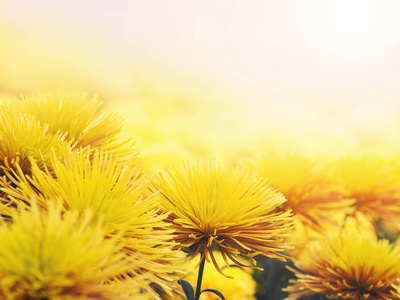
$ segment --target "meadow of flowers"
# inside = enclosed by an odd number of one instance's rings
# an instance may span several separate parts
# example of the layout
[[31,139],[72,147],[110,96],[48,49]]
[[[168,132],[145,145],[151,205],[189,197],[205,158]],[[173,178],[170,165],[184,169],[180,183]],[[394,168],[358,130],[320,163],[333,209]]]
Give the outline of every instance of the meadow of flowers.
[[[123,118],[124,113],[113,104],[106,105],[95,96],[58,92],[3,97],[0,107],[1,222],[0,227],[0,299],[228,299],[400,299],[400,245],[398,241],[400,226],[400,163],[395,150],[354,147],[341,150],[311,151],[310,147],[298,147],[291,143],[271,143],[271,138],[261,138],[256,145],[237,141],[227,145],[175,122],[189,111],[171,106],[170,119],[160,119],[161,131],[151,123]],[[164,134],[174,138],[176,143],[167,143]]]

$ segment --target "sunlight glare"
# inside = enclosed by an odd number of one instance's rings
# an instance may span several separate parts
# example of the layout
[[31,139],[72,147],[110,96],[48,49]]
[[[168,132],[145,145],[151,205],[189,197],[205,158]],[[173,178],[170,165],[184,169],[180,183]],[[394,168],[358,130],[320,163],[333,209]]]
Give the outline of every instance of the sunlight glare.
[[359,40],[367,37],[373,33],[377,24],[377,20],[379,16],[379,11],[376,2],[356,0],[342,0],[340,1],[328,1],[327,4],[327,20],[326,20],[329,33],[341,39],[346,39]]

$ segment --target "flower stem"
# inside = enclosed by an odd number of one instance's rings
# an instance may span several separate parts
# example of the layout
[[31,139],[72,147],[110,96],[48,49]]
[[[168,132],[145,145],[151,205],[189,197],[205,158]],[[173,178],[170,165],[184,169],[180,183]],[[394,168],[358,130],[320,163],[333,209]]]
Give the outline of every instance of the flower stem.
[[205,258],[204,257],[200,264],[199,269],[197,281],[195,297],[195,300],[199,300],[201,292],[201,286],[202,280],[204,269],[205,262]]

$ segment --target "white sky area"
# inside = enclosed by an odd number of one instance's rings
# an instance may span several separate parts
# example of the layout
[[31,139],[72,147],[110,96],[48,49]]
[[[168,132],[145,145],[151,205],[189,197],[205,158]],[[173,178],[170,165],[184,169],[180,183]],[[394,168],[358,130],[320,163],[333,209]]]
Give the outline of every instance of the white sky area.
[[[73,52],[90,44],[97,46],[97,51],[87,52],[88,57],[97,56],[110,72],[122,72],[129,68],[141,72],[150,77],[175,79],[175,86],[188,86],[195,84],[211,89],[219,90],[243,101],[248,101],[261,106],[272,102],[283,109],[287,103],[313,108],[324,116],[347,114],[348,119],[372,112],[383,119],[400,110],[400,1],[392,0],[371,1],[367,0],[308,0],[198,1],[168,1],[164,0],[142,1],[114,0],[60,1],[31,1],[14,0],[0,2],[0,16],[11,29],[26,34],[58,49],[66,46],[65,52]],[[165,85],[171,84],[167,79]]]

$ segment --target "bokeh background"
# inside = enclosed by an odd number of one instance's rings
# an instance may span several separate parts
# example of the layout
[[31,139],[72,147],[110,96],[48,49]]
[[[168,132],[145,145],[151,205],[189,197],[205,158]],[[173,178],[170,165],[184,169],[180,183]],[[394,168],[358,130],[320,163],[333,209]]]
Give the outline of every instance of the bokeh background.
[[0,8],[0,93],[4,96],[63,90],[96,94],[113,109],[125,115],[126,122],[144,156],[153,156],[153,161],[176,160],[193,155],[214,155],[231,159],[256,147],[264,148],[268,145],[293,145],[313,151],[327,150],[337,152],[360,147],[397,150],[399,146],[400,112],[400,2],[393,0],[345,0],[219,1],[139,1],[117,0],[57,1],[1,0]]

